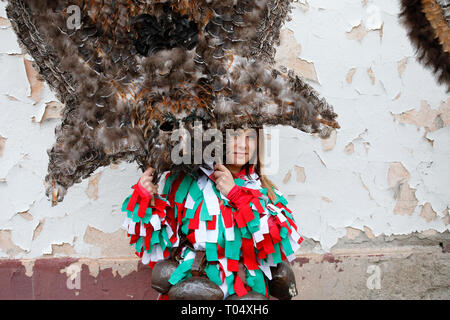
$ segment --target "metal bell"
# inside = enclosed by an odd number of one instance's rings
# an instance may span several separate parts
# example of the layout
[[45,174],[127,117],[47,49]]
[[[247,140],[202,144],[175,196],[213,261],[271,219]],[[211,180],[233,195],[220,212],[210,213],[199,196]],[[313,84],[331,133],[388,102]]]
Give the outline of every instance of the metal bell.
[[197,276],[193,276],[181,282],[176,285],[171,287],[168,293],[170,300],[223,300],[224,295],[222,289],[214,283],[205,277]]
[[269,281],[269,291],[271,295],[281,300],[290,300],[298,294],[296,286],[295,276],[293,271],[289,263],[284,261],[280,263],[275,267],[271,267],[272,275],[272,280]]
[[152,288],[161,293],[164,294],[168,292],[172,285],[168,282],[171,276],[174,271],[178,266],[177,262],[173,260],[164,260],[155,264],[155,266],[153,267],[151,283]]

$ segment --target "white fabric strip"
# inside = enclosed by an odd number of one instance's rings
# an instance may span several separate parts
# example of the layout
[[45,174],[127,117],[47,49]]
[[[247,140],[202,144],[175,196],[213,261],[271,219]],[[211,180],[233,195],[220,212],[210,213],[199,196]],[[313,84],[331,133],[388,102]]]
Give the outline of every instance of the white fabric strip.
[[122,228],[123,228],[128,231],[128,229],[129,225],[132,220],[131,218],[126,217],[124,220],[123,225],[122,223]]
[[195,237],[196,243],[205,245],[207,239],[207,235],[206,222],[204,221],[199,221],[199,228],[195,230]]
[[154,229],[156,231],[161,229],[161,222],[160,217],[156,214],[152,214],[150,221],[150,222]]
[[262,232],[260,231],[262,230],[259,230],[254,233],[253,232],[253,236],[255,244],[260,242],[264,240],[264,237]]
[[[225,228],[225,237],[226,241],[233,241],[235,240],[234,227],[235,226],[233,226],[229,228]],[[222,215],[220,215],[220,217],[222,221],[223,226],[225,226],[225,223]]]
[[280,223],[282,223],[288,220],[286,218],[281,212],[277,214],[278,220],[279,218]]
[[150,255],[145,249],[142,257],[142,263],[145,265],[147,265],[150,261],[151,256]]
[[234,241],[235,239],[234,227],[229,227],[231,228],[225,228],[225,236],[227,241]]
[[146,235],[146,229],[144,223],[141,223],[140,226],[140,236],[141,236],[145,237]]
[[193,251],[189,251],[183,259],[183,261],[190,260],[195,258],[195,253]]
[[220,207],[219,200],[215,193],[213,189],[212,182],[209,178],[208,180],[205,187],[203,191],[203,194],[207,208],[209,214],[212,215],[216,215],[216,216],[220,214]]
[[219,259],[219,261],[225,271],[225,276],[227,277],[231,275],[233,273],[230,271],[228,271],[227,264],[227,258],[223,258]]
[[205,187],[207,182],[210,179],[208,178],[204,175],[203,175],[201,176],[197,179],[197,184],[200,190],[203,191],[204,187]]
[[270,265],[266,262],[260,260],[258,261],[259,265],[259,268],[266,276],[270,281],[272,278],[272,274],[270,269]]
[[162,260],[164,259],[163,252],[160,246],[158,244],[157,246],[153,246],[152,253],[151,251],[150,257],[150,261],[157,261]]
[[294,253],[292,254],[288,256],[287,255],[287,260],[290,262],[294,261],[296,259],[296,255]]
[[263,234],[267,234],[269,233],[269,229],[268,222],[269,215],[264,215],[260,220],[260,229],[259,231]]
[[185,204],[185,208],[189,209],[193,209],[194,205],[194,201],[191,195],[189,194],[191,193],[188,193],[187,198]]
[[135,225],[136,223],[132,221],[131,220],[128,226],[128,232],[129,234],[133,234],[134,236],[135,232]]

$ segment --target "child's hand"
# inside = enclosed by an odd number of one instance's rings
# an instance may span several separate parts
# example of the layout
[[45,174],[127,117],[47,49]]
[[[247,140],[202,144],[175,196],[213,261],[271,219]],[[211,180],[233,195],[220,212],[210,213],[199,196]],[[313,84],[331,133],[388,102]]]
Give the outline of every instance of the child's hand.
[[141,176],[139,182],[140,186],[147,190],[152,195],[158,192],[158,185],[153,184],[153,172],[156,170],[151,167],[149,167]]
[[214,167],[214,174],[216,179],[215,183],[216,187],[220,192],[226,196],[228,195],[228,194],[235,185],[234,179],[230,171],[222,164],[215,164]]

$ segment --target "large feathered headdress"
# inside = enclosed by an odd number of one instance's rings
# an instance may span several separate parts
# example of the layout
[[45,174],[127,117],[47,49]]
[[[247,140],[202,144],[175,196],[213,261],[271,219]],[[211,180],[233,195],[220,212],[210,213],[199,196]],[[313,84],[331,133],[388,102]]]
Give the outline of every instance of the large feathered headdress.
[[417,59],[427,67],[431,68],[435,74],[439,83],[447,86],[447,92],[450,92],[450,0],[401,0],[401,11],[399,15],[401,21],[408,30],[408,35],[417,50]]
[[[157,180],[163,172],[171,168],[170,152],[172,147],[168,133],[181,127],[191,132],[196,119],[202,122],[204,128],[223,129],[237,126],[288,125],[303,131],[327,137],[332,128],[339,128],[333,108],[309,85],[291,71],[282,72],[274,68],[275,47],[279,42],[280,27],[289,17],[292,0],[112,0],[8,0],[7,13],[22,46],[35,59],[35,67],[65,105],[62,123],[56,127],[56,142],[49,152],[49,165],[46,179],[47,195],[53,197],[53,202],[62,201],[68,187],[87,177],[98,168],[121,160],[136,161],[143,171],[149,165],[156,169]],[[193,165],[182,168],[192,171]]]

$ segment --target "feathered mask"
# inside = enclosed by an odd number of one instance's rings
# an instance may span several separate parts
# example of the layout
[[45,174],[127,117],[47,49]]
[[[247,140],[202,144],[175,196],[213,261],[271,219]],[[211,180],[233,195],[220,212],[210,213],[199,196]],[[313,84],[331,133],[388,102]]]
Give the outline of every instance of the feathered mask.
[[[163,172],[174,167],[170,157],[173,144],[170,140],[170,133],[179,128],[192,132],[196,121],[200,121],[204,129],[213,128],[260,127],[264,125],[288,125],[309,133],[316,133],[327,138],[332,128],[339,128],[333,108],[309,85],[291,71],[283,72],[274,68],[275,46],[279,44],[280,27],[289,17],[292,0],[175,0],[169,1],[145,0],[8,0],[7,13],[22,46],[35,60],[35,67],[65,106],[62,123],[56,127],[56,142],[49,151],[49,165],[46,180],[47,196],[51,196],[54,204],[62,200],[68,188],[94,172],[97,168],[121,161],[136,162],[143,171],[150,165],[156,169],[154,175],[158,181]],[[197,165],[178,165],[184,170],[194,172]]]
[[450,0],[401,0],[401,11],[399,15],[401,21],[408,30],[408,35],[417,50],[417,59],[426,66],[432,69],[436,76],[439,83],[447,86],[447,92],[450,92]]

